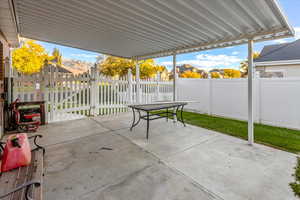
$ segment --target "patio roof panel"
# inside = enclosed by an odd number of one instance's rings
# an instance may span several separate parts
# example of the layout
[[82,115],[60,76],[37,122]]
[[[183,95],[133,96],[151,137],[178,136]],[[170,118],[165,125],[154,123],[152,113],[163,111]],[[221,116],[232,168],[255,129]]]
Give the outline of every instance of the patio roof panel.
[[74,47],[112,55],[131,58],[131,57],[148,58],[170,55],[174,52],[183,53],[246,43],[250,37],[257,41],[293,36],[293,32],[282,12],[276,0],[245,1],[231,0],[222,1],[214,0],[191,0],[183,1],[177,0],[171,1],[155,0],[149,1],[145,0],[109,1],[104,1],[91,0],[87,1],[73,0],[64,1],[54,0],[43,0],[39,1],[33,0],[13,0],[20,36],[51,42]]

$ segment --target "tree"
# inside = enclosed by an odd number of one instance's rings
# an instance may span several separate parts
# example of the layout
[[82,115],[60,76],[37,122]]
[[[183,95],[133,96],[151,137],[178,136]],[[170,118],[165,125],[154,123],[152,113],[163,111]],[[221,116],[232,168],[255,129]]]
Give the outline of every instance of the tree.
[[38,72],[41,70],[48,58],[48,55],[43,47],[32,40],[26,40],[20,48],[13,50],[12,55],[12,63],[13,67],[17,69],[18,71],[26,74],[30,74]]
[[[146,59],[148,60],[140,61],[140,77],[143,79],[149,78],[153,78],[158,72],[162,72],[167,69],[163,66],[156,65],[154,60],[152,59]],[[133,71],[134,69],[134,75],[135,73],[135,64]]]
[[62,65],[62,55],[59,50],[60,49],[54,48],[52,54],[52,55],[49,59],[50,61],[55,63],[60,66]]
[[210,72],[211,76],[211,78],[217,79],[222,77],[220,73],[218,72]]
[[103,61],[98,64],[98,67],[101,73],[105,74],[105,75],[113,77],[114,76],[123,76],[127,74],[129,68],[130,69],[134,70],[132,69],[135,67],[135,63],[133,60],[120,58],[118,57],[111,56],[107,56]]
[[99,54],[96,58],[96,63],[97,65],[101,63],[105,58],[105,55],[101,54]]
[[[248,74],[248,60],[246,60],[240,63],[240,69],[243,75],[243,76],[247,76]],[[258,52],[254,52],[253,54],[253,58],[255,59],[259,57],[260,55],[260,53]]]
[[224,69],[224,78],[241,78],[241,72],[239,70],[231,69]]
[[[136,62],[135,60],[127,59],[111,56],[107,56],[102,62],[98,64],[98,69],[99,67],[100,72],[108,76],[123,76],[127,74],[129,69],[131,69],[134,76],[136,73]],[[140,76],[142,79],[154,77],[157,73],[165,70],[167,69],[163,66],[156,65],[153,59],[148,59],[143,61],[139,61],[140,67]]]
[[201,74],[199,73],[188,70],[180,74],[180,77],[183,78],[201,78]]

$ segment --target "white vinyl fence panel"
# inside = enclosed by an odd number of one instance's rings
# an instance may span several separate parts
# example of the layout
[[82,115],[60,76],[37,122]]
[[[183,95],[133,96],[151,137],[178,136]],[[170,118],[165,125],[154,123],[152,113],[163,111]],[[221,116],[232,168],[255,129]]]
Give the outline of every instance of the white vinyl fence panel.
[[[244,120],[247,120],[247,107],[248,103],[247,92],[247,79],[190,79],[180,78],[177,82],[177,95],[178,100],[189,100],[198,102],[187,105],[187,109],[193,110],[202,113],[206,113],[211,115],[220,116]],[[300,129],[300,78],[283,78],[258,78],[254,80],[254,111],[255,121],[260,123],[296,129]]]
[[288,127],[293,128],[300,129],[300,79],[298,78],[281,79],[260,79],[260,122],[263,123],[278,126]]

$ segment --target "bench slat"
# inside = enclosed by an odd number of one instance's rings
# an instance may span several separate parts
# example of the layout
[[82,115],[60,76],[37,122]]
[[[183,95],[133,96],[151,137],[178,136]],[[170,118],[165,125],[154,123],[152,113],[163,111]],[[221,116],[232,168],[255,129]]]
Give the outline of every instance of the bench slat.
[[44,167],[44,156],[42,150],[40,150],[36,152],[35,166],[35,170],[33,174],[33,180],[41,180],[41,186],[33,190],[33,196],[35,200],[42,200],[42,193],[43,185]]
[[[1,177],[0,178],[0,194],[2,194],[6,193],[10,191],[18,186],[33,180],[37,180],[42,182],[43,168],[43,153],[41,149],[40,150],[34,151],[32,153],[32,160],[30,165],[29,166],[21,167],[17,169],[12,170],[8,172],[3,173]],[[25,200],[25,196],[26,188],[20,190],[5,198],[2,199],[6,200],[20,200],[24,199]],[[32,199],[38,200],[42,199],[42,184],[40,187],[34,188],[34,190],[31,189],[35,186],[30,187],[29,192],[30,196],[34,198]]]
[[[32,165],[30,164],[29,166],[21,167],[19,171],[18,177],[14,187],[16,187],[25,183],[29,181],[27,180],[30,180],[30,169]],[[25,188],[21,190],[16,192],[13,194],[11,199],[22,199],[22,195],[23,197],[25,193],[25,189],[27,188]],[[32,154],[32,159],[34,158],[34,154]]]
[[[0,183],[0,194],[4,194],[8,192],[13,188],[14,188],[15,183],[17,179],[17,177],[19,173],[19,168],[8,172],[5,172],[1,174]],[[5,200],[10,200],[10,196],[7,197],[2,199]]]

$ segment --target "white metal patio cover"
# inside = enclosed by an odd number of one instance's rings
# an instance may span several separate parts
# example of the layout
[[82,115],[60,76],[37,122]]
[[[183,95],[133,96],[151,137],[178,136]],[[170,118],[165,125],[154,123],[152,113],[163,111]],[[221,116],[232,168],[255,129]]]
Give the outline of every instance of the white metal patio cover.
[[17,31],[20,36],[74,47],[122,57],[142,59],[173,55],[175,67],[175,54],[223,47],[245,43],[249,43],[249,80],[248,84],[249,106],[249,144],[253,142],[252,84],[252,55],[253,41],[260,41],[292,36],[294,32],[287,20],[276,0],[146,0],[37,0],[6,0],[11,2],[12,11],[15,17]]

